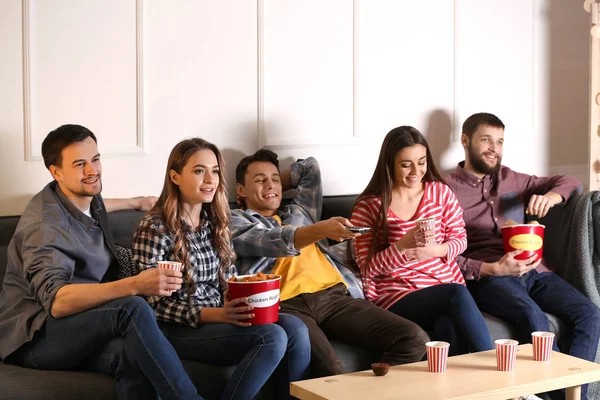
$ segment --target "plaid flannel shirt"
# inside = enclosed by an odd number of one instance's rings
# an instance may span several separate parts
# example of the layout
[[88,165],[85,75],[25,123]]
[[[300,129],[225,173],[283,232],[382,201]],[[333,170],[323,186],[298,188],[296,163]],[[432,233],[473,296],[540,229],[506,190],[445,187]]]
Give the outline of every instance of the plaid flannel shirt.
[[[242,274],[254,274],[258,272],[270,273],[278,257],[298,256],[300,252],[294,245],[295,232],[298,227],[310,225],[320,220],[323,199],[321,178],[319,166],[316,159],[310,157],[304,160],[299,160],[291,165],[291,184],[297,191],[290,204],[281,206],[277,212],[282,222],[281,226],[273,217],[264,217],[254,210],[248,209],[244,210],[238,209],[231,211],[230,228],[232,232],[234,248],[238,258],[236,264],[237,271]],[[365,297],[355,276],[329,248],[328,239],[323,239],[316,244],[328,260],[339,271],[348,287],[348,291],[352,297],[359,298]]]
[[[174,292],[171,296],[152,296],[147,298],[148,303],[155,311],[158,320],[176,324],[194,327],[198,326],[202,307],[222,307],[222,295],[219,284],[219,272],[220,261],[212,245],[211,223],[206,220],[206,215],[203,211],[204,223],[197,232],[184,222],[189,249],[189,265],[183,268],[192,268],[191,275],[194,281],[195,288],[192,296],[188,295],[185,281],[180,290]],[[175,259],[173,254],[174,240],[173,235],[163,231],[164,227],[163,222],[155,216],[149,228],[142,232],[132,245],[133,262],[138,272],[148,269],[157,267],[158,261],[167,261]],[[149,217],[145,217],[139,224],[145,223]]]

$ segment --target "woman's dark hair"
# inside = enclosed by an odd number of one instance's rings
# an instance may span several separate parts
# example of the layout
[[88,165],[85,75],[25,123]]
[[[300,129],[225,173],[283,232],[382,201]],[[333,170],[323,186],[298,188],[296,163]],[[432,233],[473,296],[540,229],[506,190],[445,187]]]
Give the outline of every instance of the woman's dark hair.
[[389,239],[387,216],[392,197],[392,190],[394,183],[395,157],[402,149],[416,145],[421,145],[425,147],[426,153],[427,170],[422,181],[433,182],[437,181],[445,183],[435,164],[428,144],[424,136],[416,129],[410,126],[400,126],[390,131],[386,136],[383,142],[375,170],[369,183],[365,189],[357,198],[355,205],[362,199],[374,196],[381,196],[381,205],[375,221],[375,226],[371,226],[372,241],[371,246],[363,274],[368,275],[370,261],[376,252],[387,246]]

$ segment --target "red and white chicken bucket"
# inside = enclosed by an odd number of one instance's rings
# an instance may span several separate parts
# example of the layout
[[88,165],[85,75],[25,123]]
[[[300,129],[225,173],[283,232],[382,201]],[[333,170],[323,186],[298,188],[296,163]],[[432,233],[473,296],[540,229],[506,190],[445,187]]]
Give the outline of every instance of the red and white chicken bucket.
[[247,297],[246,303],[240,303],[240,306],[248,305],[254,307],[253,311],[254,317],[242,321],[251,323],[252,325],[273,323],[278,321],[280,294],[280,284],[281,276],[277,275],[276,278],[252,282],[242,282],[240,280],[246,277],[253,277],[254,275],[237,276],[237,281],[228,281],[229,292],[231,300],[239,298]]

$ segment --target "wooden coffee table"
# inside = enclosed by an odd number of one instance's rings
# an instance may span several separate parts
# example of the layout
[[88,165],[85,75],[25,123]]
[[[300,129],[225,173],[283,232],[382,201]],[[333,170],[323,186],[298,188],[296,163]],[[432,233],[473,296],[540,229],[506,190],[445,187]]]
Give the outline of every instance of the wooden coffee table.
[[443,373],[430,373],[427,369],[427,361],[392,367],[386,376],[376,377],[371,370],[291,383],[291,394],[303,400],[340,399],[420,399],[468,399],[473,400],[508,399],[529,394],[540,393],[567,387],[567,400],[581,399],[581,385],[600,380],[600,365],[553,351],[550,362],[533,361],[531,344],[519,345],[515,369],[510,372],[497,371],[495,350],[465,355],[449,357],[447,371]]

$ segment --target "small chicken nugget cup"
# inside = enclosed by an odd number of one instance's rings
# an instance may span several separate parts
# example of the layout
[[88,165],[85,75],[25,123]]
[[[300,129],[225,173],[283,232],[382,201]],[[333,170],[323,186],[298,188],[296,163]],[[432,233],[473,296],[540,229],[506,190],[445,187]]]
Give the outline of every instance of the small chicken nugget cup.
[[[231,300],[244,297],[247,297],[247,301],[237,306],[253,306],[254,317],[242,321],[248,322],[253,325],[273,323],[278,321],[280,295],[280,284],[281,276],[277,275],[276,278],[262,281],[248,282],[228,281],[229,292]],[[254,276],[252,275],[243,275],[235,277],[239,280],[247,276]]]
[[495,341],[496,352],[497,366],[497,371],[512,371],[514,368],[516,360],[516,356],[518,345],[518,341],[510,339],[500,339]]
[[504,247],[506,253],[519,249],[524,251],[514,258],[518,260],[524,260],[536,254],[540,260],[543,255],[543,247],[545,227],[544,225],[536,224],[520,224],[514,225],[503,226],[501,229]]
[[449,349],[450,345],[448,342],[438,341],[434,341],[428,342],[426,344],[428,367],[429,372],[440,373],[446,371],[448,356]]
[[555,335],[551,332],[537,331],[532,333],[533,356],[534,360],[539,361],[545,362],[550,360],[551,358],[553,343]]

